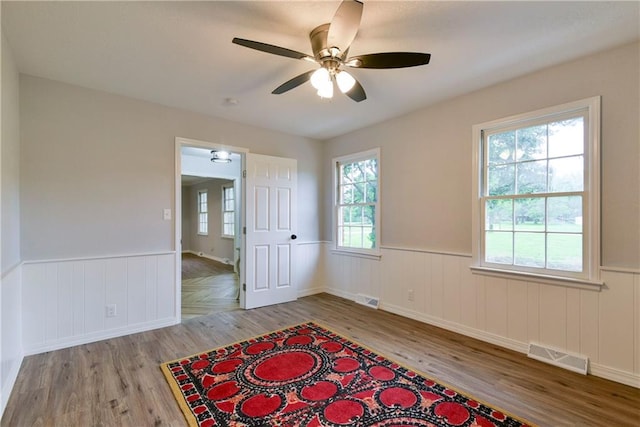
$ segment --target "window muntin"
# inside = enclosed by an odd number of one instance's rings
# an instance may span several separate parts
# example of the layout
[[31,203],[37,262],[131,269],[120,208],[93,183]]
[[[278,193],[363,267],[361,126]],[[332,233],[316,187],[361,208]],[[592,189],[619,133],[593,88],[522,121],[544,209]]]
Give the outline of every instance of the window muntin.
[[599,261],[599,169],[598,161],[599,97],[474,127],[474,134],[478,135],[479,203],[476,235],[480,242],[474,248],[475,264],[481,267],[563,277],[596,280]]
[[340,158],[335,160],[336,172],[336,200],[335,204],[336,236],[336,249],[344,250],[367,253],[377,253],[379,249],[379,153],[377,149],[368,152]]
[[233,237],[235,234],[235,195],[233,186],[223,186],[222,189],[222,233],[223,237]]
[[206,190],[201,190],[197,192],[198,196],[198,234],[203,235],[208,235],[208,194]]

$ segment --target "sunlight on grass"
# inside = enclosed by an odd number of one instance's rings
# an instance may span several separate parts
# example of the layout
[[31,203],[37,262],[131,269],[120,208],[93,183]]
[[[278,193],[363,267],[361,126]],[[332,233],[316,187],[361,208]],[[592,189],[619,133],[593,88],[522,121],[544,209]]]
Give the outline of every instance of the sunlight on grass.
[[544,225],[532,224],[519,224],[516,232],[508,231],[501,231],[498,227],[486,232],[485,249],[486,261],[494,263],[540,268],[557,269],[572,271],[582,271],[582,234],[571,234],[571,232],[581,232],[581,225],[569,224],[564,225],[561,230],[568,233],[547,233],[545,242]]

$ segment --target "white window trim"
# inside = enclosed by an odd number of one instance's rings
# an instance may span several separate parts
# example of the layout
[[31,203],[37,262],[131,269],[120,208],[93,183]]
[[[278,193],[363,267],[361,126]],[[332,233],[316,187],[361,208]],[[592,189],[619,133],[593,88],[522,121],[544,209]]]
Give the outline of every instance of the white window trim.
[[[202,190],[197,190],[197,234],[200,235],[204,236],[208,236],[209,222],[208,214],[209,212],[209,203],[208,190],[204,189],[200,189]],[[200,216],[202,212],[200,210],[201,206],[200,195],[203,194],[203,193],[207,195],[207,232],[202,232],[200,226]]]
[[221,237],[227,239],[235,239],[235,235],[224,234],[225,226],[224,228],[225,222],[224,213],[232,211],[226,211],[225,208],[226,208],[225,189],[230,188],[234,189],[234,198],[233,196],[234,204],[234,225],[233,229],[235,230],[236,226],[235,222],[236,202],[236,194],[234,182],[230,184],[224,184],[221,186],[222,190],[221,223]]
[[[332,253],[379,260],[381,257],[381,228],[380,213],[382,188],[381,179],[381,161],[380,148],[376,148],[365,151],[337,157],[332,159],[332,211],[333,243],[331,251]],[[374,157],[377,159],[377,200],[375,221],[376,235],[376,248],[372,249],[356,248],[348,248],[338,246],[338,220],[337,216],[338,184],[338,165],[341,163],[349,163],[368,159]]]
[[[593,97],[475,125],[472,129],[473,140],[472,167],[472,216],[473,220],[472,233],[472,260],[471,271],[475,273],[520,280],[533,280],[542,283],[600,290],[603,284],[600,278],[600,258],[601,254],[600,231],[600,164],[601,96]],[[482,142],[483,132],[497,127],[516,126],[522,122],[568,112],[586,109],[587,113],[589,142],[584,153],[588,167],[585,171],[586,192],[587,196],[586,209],[588,210],[589,224],[585,228],[583,236],[584,242],[583,247],[587,252],[585,258],[587,265],[583,277],[556,276],[525,271],[487,267],[482,265],[482,205],[482,185],[483,167],[480,163],[482,159]]]

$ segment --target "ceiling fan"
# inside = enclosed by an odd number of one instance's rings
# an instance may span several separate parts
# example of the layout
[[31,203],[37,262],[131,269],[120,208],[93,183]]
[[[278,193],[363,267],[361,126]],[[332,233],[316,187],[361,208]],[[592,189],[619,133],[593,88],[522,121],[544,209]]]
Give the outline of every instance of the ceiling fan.
[[361,84],[350,74],[341,68],[346,67],[376,69],[386,69],[412,67],[428,64],[431,55],[427,53],[405,52],[392,52],[368,54],[348,57],[348,51],[358,31],[363,11],[363,2],[356,0],[343,0],[330,23],[321,25],[312,30],[309,36],[313,52],[313,56],[278,46],[240,38],[235,38],[231,41],[236,44],[257,50],[281,56],[309,61],[321,65],[318,69],[309,71],[295,77],[284,83],[272,91],[273,94],[281,94],[297,87],[309,80],[321,98],[330,98],[334,95],[334,80],[340,91],[355,101],[360,102],[366,99],[366,94]]

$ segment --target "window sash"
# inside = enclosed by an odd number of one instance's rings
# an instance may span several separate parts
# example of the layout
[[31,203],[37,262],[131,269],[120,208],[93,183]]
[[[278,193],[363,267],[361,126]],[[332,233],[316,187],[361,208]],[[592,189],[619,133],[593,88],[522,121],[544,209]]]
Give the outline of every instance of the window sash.
[[[580,211],[583,222],[579,232],[569,233],[575,235],[579,235],[581,240],[579,251],[580,261],[574,259],[564,264],[564,268],[552,268],[554,265],[549,259],[552,252],[550,244],[555,233],[548,230],[548,200],[552,197],[558,197],[558,193],[549,191],[551,171],[549,167],[550,161],[560,158],[579,157],[575,155],[556,157],[549,157],[549,144],[550,136],[547,129],[550,124],[570,119],[581,119],[583,130],[583,146],[581,150],[583,189],[587,186],[584,180],[586,167],[584,154],[587,134],[584,130],[587,124],[587,111],[582,111],[562,114],[541,119],[523,121],[516,126],[498,127],[484,133],[482,138],[483,164],[482,207],[483,213],[481,218],[482,250],[481,265],[558,274],[570,276],[575,275],[583,275],[588,262],[586,258],[584,219],[588,222],[588,214],[582,205]],[[510,160],[505,159],[504,163],[498,163],[498,167],[514,165],[510,183],[512,190],[506,194],[498,195],[490,195],[491,190],[489,177],[492,165],[489,160],[490,136],[515,131],[513,151],[517,149],[519,140],[518,133],[541,126],[545,126],[544,143],[545,154],[519,160],[515,152]],[[527,199],[543,199],[545,207],[544,231],[515,230],[515,229],[500,231],[490,230],[487,221],[486,205],[492,200],[512,200],[513,227],[515,224],[515,200],[524,200]],[[546,191],[520,192],[521,179],[518,171],[521,164],[526,171],[526,165],[536,165],[538,169],[544,168],[539,177],[534,177],[531,185],[544,187]],[[583,204],[587,193],[583,190],[569,193],[570,195],[582,197]],[[511,256],[503,252],[503,263],[494,256],[500,252],[510,248]],[[578,249],[568,245],[567,252],[574,252]],[[490,252],[489,242],[493,243],[496,252]],[[500,239],[494,240],[501,235]]]
[[[380,215],[379,203],[380,197],[380,163],[379,148],[365,152],[341,157],[333,160],[335,168],[334,175],[334,241],[336,250],[373,255],[379,255],[380,235],[379,231]],[[375,170],[371,169],[369,164],[364,166],[365,171],[362,175],[347,177],[345,173],[345,167],[352,164],[371,161],[375,161]],[[359,221],[351,215],[355,212],[363,219]],[[354,221],[345,221],[344,214]],[[360,193],[356,202],[355,190]],[[370,175],[373,171],[375,176]]]
[[[481,231],[483,255],[482,265],[498,268],[512,268],[535,272],[540,271],[566,274],[568,276],[582,276],[586,265],[587,241],[585,237],[585,208],[588,203],[587,197],[582,192],[571,193],[534,195],[511,197],[507,196],[495,197],[486,197],[482,205],[483,227]],[[569,198],[581,198],[580,209],[582,216],[579,223],[574,219],[574,230],[569,224],[557,225],[550,218],[549,201]],[[518,223],[518,215],[516,202],[529,199],[543,201],[543,217],[540,224],[528,224]],[[488,221],[486,207],[493,200],[512,202],[510,220],[506,225],[494,229],[494,223]],[[504,240],[510,237],[511,242],[509,261],[498,262],[494,257],[500,246],[504,246]],[[565,241],[572,236],[581,240],[581,245],[559,245],[563,236]],[[494,251],[488,251],[489,240],[496,239],[502,234],[503,244],[494,243]],[[554,240],[563,251],[561,255],[553,244]],[[518,241],[520,241],[521,250],[518,250]],[[530,259],[528,264],[521,260]],[[541,257],[536,251],[542,251]],[[576,252],[579,256],[578,263]]]
[[[478,193],[474,196],[473,259],[473,269],[485,267],[498,271],[511,270],[516,274],[528,273],[541,277],[555,277],[582,280],[592,283],[599,281],[600,238],[599,233],[599,147],[600,97],[587,99],[474,126],[474,187]],[[566,154],[557,151],[553,153],[547,144],[544,157],[489,163],[489,138],[493,135],[568,120],[573,118],[582,118],[582,152]],[[536,161],[548,164],[556,159],[576,163],[578,158],[582,163],[582,188],[553,187],[557,184],[551,182],[551,169],[547,166],[544,177],[544,190],[518,193],[515,183],[508,194],[489,194],[489,167],[497,165],[520,165]],[[495,235],[489,233],[500,230],[489,230],[490,223],[487,217],[487,204],[492,201],[512,201],[512,229],[503,231],[502,239],[507,235],[513,240],[511,249],[513,256],[511,263],[492,262],[488,257],[487,240]],[[575,225],[580,227],[575,231],[568,231],[570,218],[565,216],[565,230],[559,231],[550,226],[552,220],[554,227],[562,222],[556,218],[548,218],[549,201],[557,201],[564,197],[582,198],[580,205],[580,217],[574,218]],[[545,217],[544,227],[538,230],[529,230],[520,225],[516,229],[516,203],[528,199],[543,201]],[[526,235],[534,240],[539,238],[544,240],[544,267],[525,265],[519,265],[517,258],[519,249],[516,245],[516,238]],[[566,266],[549,264],[549,259],[559,255],[549,243],[564,240],[582,238],[581,244],[573,246],[582,259],[580,272]],[[517,181],[518,175],[514,174],[513,179]],[[549,132],[545,144],[549,143]]]
[[204,235],[208,235],[208,202],[207,191],[198,191],[198,234]]

